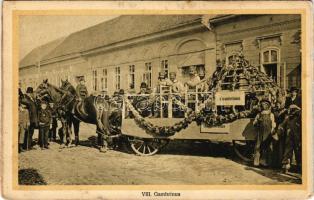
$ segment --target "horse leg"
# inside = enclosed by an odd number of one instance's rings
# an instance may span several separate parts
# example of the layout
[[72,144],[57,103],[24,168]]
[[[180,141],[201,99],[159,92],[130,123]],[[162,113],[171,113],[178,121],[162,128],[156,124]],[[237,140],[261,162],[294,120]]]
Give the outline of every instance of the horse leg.
[[75,137],[75,145],[78,146],[79,144],[79,131],[80,121],[74,118],[74,117],[72,118],[73,122],[72,120],[73,124]]
[[63,129],[61,126],[58,130],[58,134],[60,139],[60,144],[64,143],[63,142]]
[[72,123],[73,125],[72,115],[68,115],[67,120],[67,126],[68,124],[67,129],[67,141],[68,145],[72,144]]
[[108,144],[106,140],[105,139],[105,135],[102,129],[97,125],[97,130],[96,128],[97,136],[97,141],[98,147],[100,152],[105,153],[108,149]]
[[60,148],[64,148],[65,143],[64,139],[65,141],[67,133],[67,127],[66,129],[67,125],[66,123],[62,118],[61,122],[62,124],[61,128],[59,128],[58,132],[60,139]]
[[66,137],[67,141],[67,146],[71,145],[72,141],[71,135],[72,135],[71,127],[71,123],[67,123],[69,124],[67,127],[67,139]]

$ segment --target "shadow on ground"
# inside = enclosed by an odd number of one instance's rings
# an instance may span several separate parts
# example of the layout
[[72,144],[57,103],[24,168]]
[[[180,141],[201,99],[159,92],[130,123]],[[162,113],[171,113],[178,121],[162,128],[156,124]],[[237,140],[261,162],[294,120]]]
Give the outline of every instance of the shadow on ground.
[[[172,140],[167,145],[160,149],[160,151],[156,154],[171,155],[180,155],[193,156],[216,157],[222,157],[231,159],[231,158],[235,157],[233,151],[232,144],[228,143],[211,143],[207,141],[206,142],[202,141],[184,140]],[[130,154],[134,154],[129,144],[126,139],[123,139],[114,150],[117,151]],[[86,140],[81,140],[79,145],[87,147],[97,148],[97,136],[91,136]]]
[[271,179],[276,180],[279,182],[288,182],[296,184],[302,184],[302,182],[301,175],[299,174],[288,173],[286,174],[282,173],[280,169],[275,170],[273,169],[266,169],[251,167],[250,168],[249,166],[244,169],[249,170],[250,170],[263,176],[267,177]]
[[18,179],[19,185],[47,185],[46,181],[43,179],[42,175],[40,175],[36,169],[30,168],[28,169],[20,169],[18,173]]
[[213,143],[206,141],[207,142],[202,141],[184,140],[176,140],[172,141],[159,152],[159,154],[183,155],[192,156],[216,157],[232,158],[234,155],[232,147],[229,143]]

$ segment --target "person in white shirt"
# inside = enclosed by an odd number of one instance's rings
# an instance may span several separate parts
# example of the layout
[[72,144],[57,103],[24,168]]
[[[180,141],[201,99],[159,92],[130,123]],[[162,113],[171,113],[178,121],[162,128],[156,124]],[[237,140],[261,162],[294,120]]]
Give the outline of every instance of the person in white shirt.
[[184,84],[187,85],[190,89],[191,87],[191,89],[196,87],[201,81],[201,80],[198,74],[197,73],[196,68],[195,66],[191,66],[189,70],[190,78],[190,80]]
[[185,87],[184,86],[181,82],[176,79],[176,73],[174,72],[170,72],[170,77],[172,92],[175,93],[183,93],[185,91]]

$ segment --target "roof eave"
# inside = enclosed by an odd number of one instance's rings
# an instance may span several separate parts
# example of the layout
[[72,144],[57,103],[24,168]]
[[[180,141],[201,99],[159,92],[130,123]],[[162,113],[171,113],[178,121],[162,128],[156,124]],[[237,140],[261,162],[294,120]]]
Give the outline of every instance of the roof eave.
[[230,15],[226,15],[210,19],[209,22],[209,23],[213,24],[228,20],[238,16],[240,15],[230,14]]
[[157,32],[143,36],[138,37],[123,41],[103,46],[96,48],[80,52],[82,56],[89,56],[94,54],[98,54],[107,51],[133,45],[137,45],[144,42],[149,42],[154,41],[158,39],[166,37],[170,37],[176,34],[180,34],[188,32],[195,30],[207,29],[208,30],[204,24],[199,23],[198,19],[197,21],[193,21],[193,23],[187,24],[181,25],[183,26],[178,26],[169,30]]
[[19,70],[22,69],[30,68],[33,67],[37,67],[37,65],[35,64],[30,64],[32,65],[27,65],[21,66],[20,65]]

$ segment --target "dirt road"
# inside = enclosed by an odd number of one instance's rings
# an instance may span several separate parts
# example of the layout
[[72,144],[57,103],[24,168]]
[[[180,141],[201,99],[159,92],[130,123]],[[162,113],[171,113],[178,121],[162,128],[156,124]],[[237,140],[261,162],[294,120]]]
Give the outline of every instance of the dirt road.
[[128,152],[125,148],[119,151],[109,151],[105,153],[100,153],[96,148],[92,147],[90,142],[91,136],[95,136],[95,130],[93,126],[89,125],[82,125],[81,140],[83,145],[71,148],[59,149],[59,144],[51,142],[49,150],[33,150],[19,154],[19,170],[35,170],[42,178],[44,184],[63,184],[67,185],[72,184],[104,185],[111,184],[211,184],[293,184],[301,182],[299,174],[286,175],[277,170],[253,168],[243,163],[233,155],[231,147],[224,145],[216,145],[204,143],[199,143],[176,141],[170,142],[164,150],[156,155],[148,157],[141,157]]

